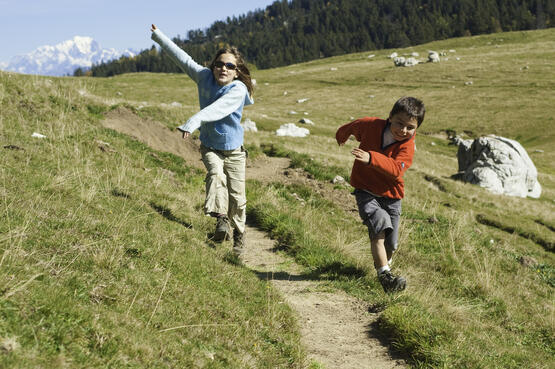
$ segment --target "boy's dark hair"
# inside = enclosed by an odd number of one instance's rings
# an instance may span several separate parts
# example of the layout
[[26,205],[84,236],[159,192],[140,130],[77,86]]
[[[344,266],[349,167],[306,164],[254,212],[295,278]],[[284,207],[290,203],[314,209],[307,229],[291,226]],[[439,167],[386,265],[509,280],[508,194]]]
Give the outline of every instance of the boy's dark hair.
[[391,117],[400,112],[404,112],[412,118],[416,118],[417,122],[417,127],[419,127],[424,119],[425,113],[425,107],[422,101],[416,98],[412,97],[405,96],[396,101],[391,111],[389,116]]
[[215,63],[221,54],[231,54],[235,56],[237,64],[237,78],[245,84],[251,97],[253,93],[253,84],[251,78],[250,72],[244,59],[242,55],[236,47],[225,47],[218,50],[211,63],[209,67],[212,72],[215,67]]

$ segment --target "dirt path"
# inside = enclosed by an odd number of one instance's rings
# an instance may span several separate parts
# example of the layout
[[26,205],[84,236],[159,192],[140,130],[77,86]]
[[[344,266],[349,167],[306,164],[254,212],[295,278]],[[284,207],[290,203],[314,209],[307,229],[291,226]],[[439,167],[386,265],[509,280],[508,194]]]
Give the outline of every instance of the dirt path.
[[245,251],[241,258],[244,264],[262,278],[270,281],[296,313],[301,330],[302,342],[308,353],[309,358],[322,364],[327,368],[353,369],[370,368],[378,369],[385,368],[402,368],[406,366],[402,360],[392,358],[387,349],[372,332],[372,326],[377,318],[377,314],[369,313],[367,305],[339,290],[330,292],[328,287],[322,289],[321,282],[305,279],[300,272],[301,268],[286,257],[282,256],[274,251],[274,241],[268,238],[266,234],[253,227],[247,227]]
[[[262,279],[269,280],[296,313],[301,330],[302,342],[310,358],[330,369],[371,368],[402,368],[407,366],[403,360],[393,358],[388,350],[374,333],[372,328],[377,318],[377,314],[370,313],[367,304],[339,290],[330,291],[329,287],[322,288],[321,282],[304,278],[300,272],[302,268],[294,263],[290,259],[275,252],[274,243],[266,234],[248,225],[245,250],[241,258],[243,263]],[[198,150],[198,142],[182,139],[179,133],[173,132],[158,122],[143,120],[125,108],[119,108],[109,113],[103,122],[105,126],[134,137],[155,149],[170,152],[183,157],[191,166],[203,167]],[[282,158],[265,158],[248,163],[247,176],[265,182],[277,181],[288,183],[300,182],[308,185],[318,192],[326,192],[327,198],[332,197],[348,211],[355,211],[346,191],[334,191],[332,187],[307,178],[303,171],[289,168],[289,160]]]

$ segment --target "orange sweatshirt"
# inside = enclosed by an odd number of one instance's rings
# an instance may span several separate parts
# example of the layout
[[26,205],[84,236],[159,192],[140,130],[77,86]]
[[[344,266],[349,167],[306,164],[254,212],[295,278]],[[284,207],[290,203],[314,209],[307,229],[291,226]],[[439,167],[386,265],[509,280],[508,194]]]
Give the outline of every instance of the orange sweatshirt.
[[342,126],[337,130],[336,139],[339,144],[344,143],[352,134],[360,143],[359,148],[370,153],[370,164],[355,160],[351,173],[350,184],[357,189],[367,190],[378,196],[400,199],[404,198],[404,182],[403,177],[404,173],[412,164],[415,149],[414,136],[404,141],[397,141],[382,149],[383,136],[387,125],[387,120],[371,117],[364,117]]

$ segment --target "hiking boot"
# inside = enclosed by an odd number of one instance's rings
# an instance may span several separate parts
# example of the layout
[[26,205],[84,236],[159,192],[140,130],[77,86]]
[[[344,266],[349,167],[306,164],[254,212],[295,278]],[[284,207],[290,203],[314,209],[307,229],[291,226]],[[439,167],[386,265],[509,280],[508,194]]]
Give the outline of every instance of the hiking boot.
[[385,292],[388,293],[405,290],[406,286],[406,280],[404,277],[392,275],[391,271],[384,271],[377,276]]
[[217,219],[216,228],[213,239],[217,242],[222,242],[225,240],[230,238],[230,232],[231,232],[228,218],[225,216],[218,216]]
[[233,251],[236,255],[240,255],[242,254],[244,250],[244,246],[245,238],[244,233],[241,233],[237,230],[235,230],[233,236]]

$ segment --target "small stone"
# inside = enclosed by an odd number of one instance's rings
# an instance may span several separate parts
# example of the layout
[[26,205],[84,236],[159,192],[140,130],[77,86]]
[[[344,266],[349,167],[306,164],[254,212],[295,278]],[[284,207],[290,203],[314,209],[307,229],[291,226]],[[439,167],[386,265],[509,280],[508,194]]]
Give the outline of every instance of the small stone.
[[310,119],[306,118],[301,118],[299,121],[299,123],[311,125],[314,125],[314,121],[313,123]]
[[527,267],[534,267],[538,265],[538,261],[535,259],[531,257],[527,256],[522,256],[519,258],[519,262],[522,266]]
[[338,175],[334,177],[332,181],[333,184],[340,184],[345,183],[345,179],[341,176]]
[[19,348],[19,344],[14,337],[8,337],[6,338],[0,338],[0,352],[8,353],[16,350]]

